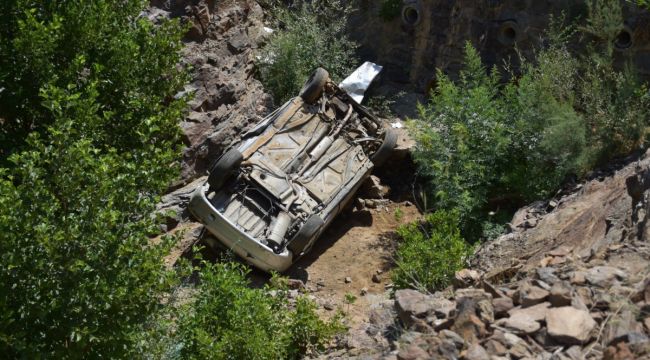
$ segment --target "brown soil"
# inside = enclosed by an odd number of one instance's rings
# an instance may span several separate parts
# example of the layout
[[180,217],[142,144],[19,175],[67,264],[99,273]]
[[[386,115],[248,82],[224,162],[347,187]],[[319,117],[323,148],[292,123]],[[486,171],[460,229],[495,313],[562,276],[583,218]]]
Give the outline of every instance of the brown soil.
[[[372,305],[384,299],[386,294],[386,285],[390,283],[390,271],[393,260],[392,256],[395,242],[395,230],[403,223],[413,221],[421,217],[418,209],[407,201],[400,203],[390,203],[377,209],[361,210],[351,209],[339,215],[317,242],[311,252],[297,262],[288,273],[291,278],[303,280],[307,289],[312,291],[319,304],[341,307],[348,315],[349,326],[366,320],[366,310]],[[352,304],[347,304],[346,297],[349,293],[357,298]],[[403,213],[399,221],[395,214],[397,208]],[[381,281],[375,284],[372,279],[376,273]],[[360,295],[363,288],[367,290],[365,296]],[[346,283],[348,276],[350,281]]]

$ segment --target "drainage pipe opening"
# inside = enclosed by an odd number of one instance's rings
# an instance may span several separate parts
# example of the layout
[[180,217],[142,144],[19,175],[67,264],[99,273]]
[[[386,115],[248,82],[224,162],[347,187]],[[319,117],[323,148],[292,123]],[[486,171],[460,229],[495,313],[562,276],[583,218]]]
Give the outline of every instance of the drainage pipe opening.
[[498,34],[498,40],[502,45],[511,46],[515,44],[517,40],[520,35],[520,31],[519,27],[517,23],[513,21],[507,21],[502,24],[499,29]]
[[410,26],[414,26],[418,25],[421,19],[420,12],[420,11],[417,6],[418,5],[405,5],[402,11],[402,19],[405,24]]
[[630,48],[632,45],[632,34],[630,30],[626,28],[624,28],[624,29],[620,31],[615,40],[615,47],[622,50]]

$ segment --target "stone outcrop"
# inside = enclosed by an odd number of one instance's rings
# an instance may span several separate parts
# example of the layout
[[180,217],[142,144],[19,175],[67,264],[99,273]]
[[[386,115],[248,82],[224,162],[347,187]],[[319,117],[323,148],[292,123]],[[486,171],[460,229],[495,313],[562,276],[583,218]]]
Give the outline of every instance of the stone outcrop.
[[184,40],[185,44],[183,51],[184,65],[191,68],[191,80],[183,92],[192,95],[189,112],[181,124],[185,149],[183,153],[181,179],[180,183],[184,183],[205,174],[214,160],[231,144],[237,141],[240,135],[250,126],[256,123],[272,109],[272,98],[264,92],[260,82],[253,76],[255,72],[254,58],[256,49],[265,41],[267,34],[264,30],[263,23],[264,14],[257,2],[252,0],[225,2],[210,0],[157,0],[152,2],[149,17],[170,16],[177,17],[191,26]]

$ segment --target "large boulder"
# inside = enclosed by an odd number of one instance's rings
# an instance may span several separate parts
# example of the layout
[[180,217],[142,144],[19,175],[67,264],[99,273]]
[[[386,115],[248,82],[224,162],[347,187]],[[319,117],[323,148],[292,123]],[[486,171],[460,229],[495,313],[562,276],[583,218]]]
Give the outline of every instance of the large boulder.
[[430,296],[411,289],[401,289],[395,292],[395,305],[399,318],[406,327],[410,327],[414,322],[414,318],[419,318],[426,317],[427,314],[434,309]]
[[593,319],[587,311],[567,306],[565,307],[553,308],[547,311],[545,319],[547,324],[548,335],[558,342],[569,345],[578,344],[583,344],[592,338],[592,330],[596,327],[597,323]]

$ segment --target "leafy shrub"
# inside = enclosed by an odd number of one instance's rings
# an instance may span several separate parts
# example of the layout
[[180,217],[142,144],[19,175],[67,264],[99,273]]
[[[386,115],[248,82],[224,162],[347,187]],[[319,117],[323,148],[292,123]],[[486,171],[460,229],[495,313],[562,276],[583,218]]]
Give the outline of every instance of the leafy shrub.
[[420,119],[409,123],[418,145],[414,154],[415,160],[423,174],[427,175],[432,186],[431,192],[436,200],[436,206],[443,209],[458,209],[465,228],[474,211],[482,207],[487,198],[489,186],[498,179],[501,164],[500,160],[504,157],[510,144],[509,133],[509,119],[503,110],[500,102],[494,101],[498,94],[498,75],[495,71],[489,76],[481,64],[478,53],[468,44],[466,50],[466,69],[460,72],[460,84],[456,84],[449,78],[438,71],[438,90],[428,106],[419,106]]
[[134,335],[146,319],[159,308],[160,297],[175,283],[175,274],[166,269],[162,261],[170,246],[169,239],[153,245],[148,236],[157,230],[157,221],[152,215],[157,197],[177,174],[173,164],[178,156],[178,122],[186,103],[185,99],[172,99],[185,80],[184,70],[177,68],[182,30],[176,21],[165,22],[158,28],[138,15],[147,6],[145,1],[69,1],[43,2],[8,0],[0,3],[0,84],[0,209],[0,348],[6,357],[47,358],[126,357],[133,348]]
[[[143,148],[151,144],[161,150],[169,149],[168,140],[176,136],[179,109],[183,108],[185,101],[173,101],[172,97],[186,81],[183,70],[175,66],[179,63],[182,31],[177,21],[167,21],[158,27],[138,15],[149,3],[143,0],[130,0],[118,2],[103,0],[90,2],[79,0],[48,2],[38,2],[18,0],[7,0],[0,3],[0,15],[5,19],[0,26],[0,81],[3,89],[0,93],[0,117],[5,119],[0,131],[0,161],[6,160],[10,153],[22,149],[28,133],[37,132],[44,136],[49,125],[53,123],[56,115],[51,107],[43,106],[42,91],[87,94],[93,94],[99,106],[93,111],[103,119],[92,124],[78,123],[75,128],[85,134],[92,134],[93,143],[103,150],[114,148],[121,153]],[[70,109],[64,116],[75,116]]]
[[310,351],[321,349],[330,339],[342,329],[337,317],[329,322],[321,321],[315,311],[315,305],[304,297],[298,297],[294,310],[289,309],[286,289],[281,286],[277,288],[267,287],[260,289],[249,288],[249,283],[245,276],[248,270],[236,263],[227,263],[215,264],[205,263],[200,275],[201,283],[195,302],[181,312],[178,330],[182,358],[241,359],[296,359]]
[[454,276],[455,272],[463,268],[467,259],[471,254],[472,249],[461,236],[458,226],[458,213],[454,211],[449,212],[441,210],[426,216],[424,224],[417,222],[405,225],[397,230],[401,238],[396,253],[396,266],[392,274],[392,279],[397,288],[415,288],[422,291],[435,291],[446,287]]
[[320,66],[328,70],[333,81],[340,81],[353,70],[357,62],[354,53],[357,46],[344,33],[347,17],[347,8],[341,8],[336,1],[321,0],[310,2],[297,2],[294,7],[275,6],[272,11],[276,30],[267,45],[263,47],[258,57],[258,63],[260,79],[264,85],[273,95],[276,102],[281,103],[297,95],[304,82],[314,69]]
[[[617,71],[613,65],[611,47],[603,45],[603,41],[614,41],[611,35],[592,36],[593,42],[585,56],[574,55],[568,50],[567,42],[571,32],[561,31],[558,23],[554,21],[549,35],[550,45],[539,51],[534,62],[522,59],[521,74],[511,74],[512,79],[504,84],[495,69],[490,72],[482,65],[479,55],[469,43],[466,47],[465,68],[461,71],[457,83],[438,71],[438,85],[429,104],[420,106],[418,119],[410,122],[409,126],[418,144],[414,155],[421,172],[428,179],[428,193],[437,209],[459,209],[463,234],[470,240],[480,239],[489,211],[506,210],[516,209],[524,203],[551,195],[568,177],[582,175],[602,163],[645,146],[645,137],[649,123],[650,100],[646,87],[640,84],[631,70]],[[590,7],[590,29],[614,29],[605,25],[611,21],[613,11],[597,11]],[[609,8],[602,3],[614,0],[600,0],[592,6]],[[610,19],[595,19],[607,13]]]
[[402,6],[402,0],[382,0],[379,12],[379,16],[386,21],[389,21],[399,16]]

